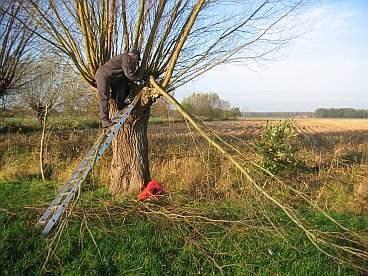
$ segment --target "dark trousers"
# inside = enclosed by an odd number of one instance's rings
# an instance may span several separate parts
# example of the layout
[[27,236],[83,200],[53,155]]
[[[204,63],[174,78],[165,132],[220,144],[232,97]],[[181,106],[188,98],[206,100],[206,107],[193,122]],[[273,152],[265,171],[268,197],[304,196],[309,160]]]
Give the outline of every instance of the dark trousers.
[[109,80],[101,70],[97,70],[96,75],[96,80],[99,99],[99,104],[100,120],[109,120],[109,99],[112,98],[116,103],[118,109],[122,109],[125,105],[124,102],[130,92],[130,88],[129,84],[127,80],[113,81]]

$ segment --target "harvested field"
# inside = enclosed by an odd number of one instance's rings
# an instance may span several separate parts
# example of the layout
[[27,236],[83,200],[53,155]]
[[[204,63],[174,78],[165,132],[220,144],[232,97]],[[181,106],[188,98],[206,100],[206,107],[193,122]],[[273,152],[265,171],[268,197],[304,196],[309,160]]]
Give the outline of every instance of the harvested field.
[[368,120],[364,119],[299,119],[295,121],[295,125],[299,132],[304,133],[310,134],[321,133],[326,133],[331,132],[331,133],[354,132],[368,132]]
[[[293,122],[298,132],[302,134],[310,134],[333,133],[339,134],[355,132],[363,133],[368,132],[368,119],[295,119]],[[268,123],[278,122],[280,120],[268,120],[264,119],[262,120],[248,120],[232,121],[210,122],[205,122],[206,126],[212,129],[218,133],[226,136],[247,137],[251,138],[260,134],[264,125]],[[179,137],[185,137],[191,135],[185,123],[170,123],[163,125],[159,124],[150,126],[150,137],[157,137],[171,135]]]

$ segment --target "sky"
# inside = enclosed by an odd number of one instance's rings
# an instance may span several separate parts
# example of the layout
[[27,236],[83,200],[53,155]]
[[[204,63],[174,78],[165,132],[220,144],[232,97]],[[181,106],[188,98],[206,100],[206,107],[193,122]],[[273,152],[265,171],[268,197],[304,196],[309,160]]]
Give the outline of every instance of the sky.
[[244,66],[238,65],[225,65],[216,68],[197,79],[178,89],[175,94],[177,98],[182,99],[194,92],[215,92],[222,98],[243,111],[256,112],[263,112],[267,111],[280,112],[284,111],[293,112],[310,112],[320,107],[348,107],[368,109],[368,0],[332,0],[311,8],[301,17],[307,22],[308,30],[274,55],[271,60],[257,65]]

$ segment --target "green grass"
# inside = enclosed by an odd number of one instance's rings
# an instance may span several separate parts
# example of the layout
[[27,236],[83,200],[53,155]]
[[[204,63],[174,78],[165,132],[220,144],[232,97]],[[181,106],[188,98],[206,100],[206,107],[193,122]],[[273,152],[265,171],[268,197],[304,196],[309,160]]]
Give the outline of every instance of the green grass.
[[[49,127],[55,130],[75,129],[98,128],[99,124],[97,117],[90,118],[85,116],[81,117],[61,116],[59,117],[50,117],[48,121],[48,127]],[[4,118],[0,119],[0,133],[17,132],[22,132],[22,133],[34,131],[40,131],[42,127],[38,120],[33,117],[26,117],[22,118]]]
[[[272,235],[260,231],[206,224],[196,225],[170,220],[161,216],[145,215],[135,211],[141,204],[125,200],[113,202],[123,211],[120,215],[116,213],[112,216],[96,216],[88,219],[88,225],[97,244],[98,250],[81,218],[73,217],[62,236],[60,244],[46,266],[47,271],[41,271],[47,252],[47,247],[51,237],[44,238],[35,224],[42,210],[33,207],[44,207],[52,200],[55,190],[52,182],[42,183],[36,180],[22,182],[0,182],[0,271],[6,275],[143,275],[188,275],[192,274],[215,275],[221,272],[215,265],[221,266],[225,275],[359,275],[350,267],[334,262],[316,250],[296,229],[288,242]],[[238,218],[247,212],[231,201],[216,201],[218,202],[182,203],[209,212],[214,211],[218,217]],[[92,191],[83,191],[83,206],[100,207],[99,199],[110,200],[104,188],[96,188]],[[366,218],[335,214],[340,219],[356,229],[364,229],[368,223]],[[326,219],[313,213],[307,213],[318,225],[326,225]],[[286,220],[280,212],[280,223]],[[160,206],[153,206],[156,210],[160,210]],[[131,211],[124,213],[129,207]],[[304,213],[308,210],[299,210]]]
[[[64,116],[56,117],[50,116],[48,122],[48,127],[54,130],[84,129],[93,128],[99,128],[99,122],[97,117],[91,117],[82,116],[78,117]],[[24,133],[36,131],[41,131],[42,127],[40,123],[36,118],[32,117],[25,117],[21,118],[17,117],[10,117],[8,118],[0,118],[0,133],[12,133],[19,132]],[[151,116],[149,120],[149,124],[154,124],[183,122],[183,119],[162,119],[158,117],[153,117]]]

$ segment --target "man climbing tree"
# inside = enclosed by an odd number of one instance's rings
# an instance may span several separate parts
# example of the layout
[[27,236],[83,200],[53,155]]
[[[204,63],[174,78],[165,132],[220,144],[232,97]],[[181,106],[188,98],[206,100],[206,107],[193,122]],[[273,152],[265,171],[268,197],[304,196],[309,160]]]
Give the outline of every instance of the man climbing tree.
[[[243,62],[259,60],[277,50],[296,34],[293,29],[297,13],[308,0],[260,0],[244,1],[196,0],[104,0],[98,1],[90,0],[70,1],[48,0],[22,1],[24,7],[39,25],[38,35],[57,49],[72,62],[81,75],[91,86],[96,87],[95,73],[100,66],[119,53],[134,49],[140,49],[142,54],[141,69],[147,76],[153,75],[164,89],[171,91],[203,74],[215,66],[231,62]],[[116,195],[137,194],[143,184],[150,180],[147,131],[150,108],[155,99],[152,95],[146,93],[119,132],[112,144],[111,180],[108,187],[111,194]],[[113,100],[109,107],[111,114],[118,110]],[[143,89],[147,91],[141,84],[133,88],[136,92]]]
[[139,81],[138,70],[138,65],[140,58],[140,54],[138,50],[134,49],[129,52],[119,55],[113,57],[98,69],[95,77],[97,85],[99,100],[99,108],[101,124],[103,128],[109,127],[113,124],[109,117],[109,106],[108,102],[111,94],[111,98],[115,101],[118,109],[122,109],[124,106],[124,102],[130,91],[131,82]]

